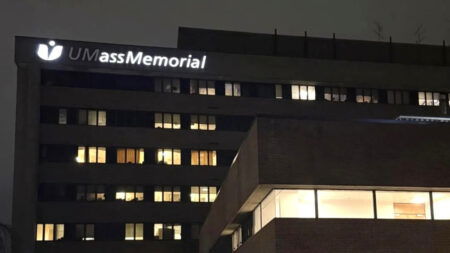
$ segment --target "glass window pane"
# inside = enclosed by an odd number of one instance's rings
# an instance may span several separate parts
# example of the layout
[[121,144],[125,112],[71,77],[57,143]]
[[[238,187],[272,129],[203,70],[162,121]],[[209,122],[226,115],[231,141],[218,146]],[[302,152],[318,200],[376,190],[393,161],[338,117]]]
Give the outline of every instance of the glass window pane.
[[174,232],[174,240],[181,240],[182,238],[181,229],[181,225],[175,225],[173,226]]
[[163,126],[162,113],[155,113],[155,126],[153,127],[158,128],[162,128]]
[[172,191],[171,187],[164,187],[163,190],[164,188],[163,195],[163,201],[166,202],[172,202]]
[[208,95],[215,95],[215,85],[214,81],[210,81],[206,82],[208,83]]
[[172,156],[172,150],[168,149],[164,149],[164,164],[171,165],[173,163]]
[[332,101],[332,96],[331,89],[329,88],[324,88],[324,99],[328,101]]
[[131,223],[127,223],[126,225],[125,223],[125,240],[133,240],[135,239],[134,234],[135,234],[134,232],[135,224]]
[[395,104],[402,104],[402,92],[400,91],[395,91]]
[[117,163],[125,163],[125,157],[126,157],[125,153],[125,149],[121,148],[120,148],[118,149],[117,150]]
[[174,149],[173,152],[173,165],[181,165],[181,150],[179,149]]
[[173,190],[173,202],[180,202],[181,200],[181,194],[180,187],[174,187]]
[[295,99],[296,100],[300,99],[300,95],[299,86],[297,85],[292,85],[291,88],[292,95],[292,99]]
[[173,129],[180,129],[181,127],[181,123],[180,114],[173,114]]
[[307,100],[308,98],[308,87],[306,86],[300,86],[300,99],[303,100]]
[[318,190],[318,202],[319,218],[374,218],[373,197],[372,191],[343,190],[342,190]]
[[191,186],[191,190],[190,197],[191,202],[199,202],[199,187],[197,186]]
[[430,206],[429,193],[425,192],[411,192],[389,191],[376,191],[377,205],[377,217],[380,219],[431,219]]
[[216,151],[209,151],[209,165],[212,166],[216,166],[217,164],[217,158]]
[[135,163],[136,161],[136,156],[135,149],[128,148],[127,150],[126,148],[126,163]]
[[234,96],[241,96],[241,90],[240,85],[239,83],[235,83],[233,87],[233,90]]
[[276,99],[280,99],[284,98],[282,96],[282,85],[275,85],[275,97]]
[[36,241],[43,241],[44,227],[44,225],[42,224],[37,224],[36,235]]
[[134,201],[135,199],[135,192],[133,192],[129,191],[131,192],[126,192],[125,195],[125,201],[129,202],[130,201]]
[[261,227],[261,205],[258,205],[254,211],[253,212],[253,229],[255,235],[260,229]]
[[172,115],[169,113],[165,113],[163,114],[164,120],[164,128],[167,129],[171,129],[172,127]]
[[217,196],[217,188],[215,187],[209,187],[209,202],[214,202]]
[[89,147],[89,163],[96,163],[97,161],[97,148],[95,147]]
[[172,93],[180,93],[180,80],[178,79],[172,79]]
[[206,81],[202,80],[199,80],[199,85],[198,83],[199,91],[198,93],[201,95],[207,95],[207,88]]
[[104,186],[97,186],[96,199],[99,200],[105,200],[105,190]]
[[371,102],[374,103],[378,103],[379,99],[378,90],[373,90],[371,91],[372,93]]
[[232,84],[228,82],[226,83],[225,84],[225,96],[232,96],[233,94]]
[[144,238],[144,225],[142,223],[138,223],[137,225],[136,223],[135,230],[135,240],[143,240]]
[[208,130],[207,120],[207,116],[205,115],[201,115],[199,116],[200,126],[200,130]]
[[190,80],[190,94],[196,94],[198,93],[197,89],[198,91],[198,87],[197,80]]
[[364,101],[362,91],[362,89],[356,89],[356,99],[357,103],[363,103]]
[[431,105],[432,107],[433,103],[433,97],[432,92],[426,92],[426,103],[427,105]]
[[145,156],[144,149],[142,148],[138,150],[138,155],[137,160],[139,164],[143,164],[144,162]]
[[164,79],[163,80],[163,91],[166,93],[172,93],[172,88],[171,79],[166,79],[168,78]]
[[387,99],[389,104],[393,104],[395,103],[395,99],[394,92],[392,91],[387,91]]
[[341,102],[345,102],[347,99],[347,89],[345,88],[340,88],[340,100]]
[[200,202],[208,202],[208,187],[206,187],[202,186],[201,188],[200,186]]
[[434,106],[439,106],[440,102],[440,93],[433,93],[433,102]]
[[196,115],[191,115],[190,118],[191,122],[190,127],[190,129],[197,130],[199,128],[198,123],[198,116]]
[[199,165],[208,165],[208,151],[199,151],[200,155],[199,156]]
[[403,94],[402,101],[403,99],[403,104],[410,104],[409,93],[410,92],[404,91]]
[[44,241],[53,241],[54,239],[54,224],[45,224],[44,231]]
[[78,124],[82,125],[86,125],[87,123],[87,111],[85,110],[78,110]]
[[337,88],[332,88],[332,101],[338,102],[339,100],[340,95],[339,93],[339,89]]
[[56,227],[56,240],[60,240],[64,238],[64,224],[57,224]]
[[67,109],[59,109],[59,113],[58,124],[67,124]]
[[308,86],[308,90],[307,99],[310,100],[314,100],[316,99],[315,86]]
[[98,154],[97,155],[97,163],[106,163],[106,148],[104,147],[98,147],[97,150]]
[[116,200],[125,200],[126,196],[126,193],[123,191],[118,191],[120,192],[116,192]]
[[154,201],[157,202],[162,202],[163,196],[162,191],[162,187],[155,187],[154,194]]
[[95,186],[91,185],[88,185],[86,191],[87,191],[86,200],[91,201],[97,200],[96,199],[96,190]]
[[94,224],[86,224],[86,232],[84,240],[90,241],[95,240],[95,229]]
[[276,217],[291,218],[315,218],[315,204],[314,200],[315,198],[314,194],[314,190],[275,190],[276,208]]
[[98,126],[106,126],[106,121],[107,123],[106,118],[107,120],[106,115],[106,111],[98,111]]
[[97,125],[97,111],[95,110],[89,110],[88,113],[88,125],[94,126]]
[[216,123],[215,116],[208,116],[208,130],[216,130]]
[[273,191],[262,201],[261,206],[261,215],[262,213],[261,222],[261,227],[263,227],[268,223],[274,218],[276,217],[276,204],[275,195],[276,197],[275,191]]
[[77,192],[76,199],[79,200],[85,200],[86,198],[85,194],[86,190],[85,186],[77,186],[76,189],[77,187]]
[[85,235],[85,225],[83,224],[76,224],[75,227],[75,236],[76,240],[83,240]]
[[193,150],[191,152],[191,165],[199,165],[199,151]]
[[450,192],[432,192],[433,200],[434,219],[439,220],[450,220]]
[[160,78],[155,78],[154,84],[155,92],[161,92],[162,90],[162,79]]
[[163,163],[164,155],[164,150],[162,149],[157,149],[157,162],[158,164]]
[[162,240],[163,238],[163,224],[157,223],[155,224],[154,225],[154,235],[155,239]]
[[79,146],[78,149],[77,153],[76,162],[81,163],[85,163],[85,147],[83,146]]
[[419,105],[426,105],[425,93],[423,92],[418,92],[418,99]]

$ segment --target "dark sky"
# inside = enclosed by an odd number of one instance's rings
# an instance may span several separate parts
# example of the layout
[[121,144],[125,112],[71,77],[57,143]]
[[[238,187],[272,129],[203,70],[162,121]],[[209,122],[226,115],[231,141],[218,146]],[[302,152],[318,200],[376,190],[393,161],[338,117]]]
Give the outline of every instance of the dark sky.
[[394,42],[408,42],[413,43],[417,40],[414,33],[419,26],[425,44],[441,44],[444,38],[450,43],[450,0],[263,0],[226,0],[222,1],[200,0],[135,0],[131,1],[115,0],[0,0],[0,111],[2,116],[0,126],[0,222],[10,223],[10,215],[12,187],[15,101],[15,77],[16,71],[13,59],[15,35],[33,36],[116,43],[174,47],[176,43],[178,25],[206,28],[271,33],[275,27],[280,34],[301,35],[306,29],[310,36],[330,37],[334,31],[338,38],[347,38],[371,40],[377,39],[373,32],[373,23],[378,22],[383,28],[385,37],[392,35]]

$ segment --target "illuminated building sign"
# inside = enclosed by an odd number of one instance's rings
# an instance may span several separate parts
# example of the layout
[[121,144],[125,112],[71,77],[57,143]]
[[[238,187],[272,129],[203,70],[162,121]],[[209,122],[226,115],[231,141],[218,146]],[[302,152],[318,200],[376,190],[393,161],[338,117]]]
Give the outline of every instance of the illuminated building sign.
[[[189,54],[184,57],[162,55],[160,54],[149,54],[142,51],[133,51],[129,50],[125,51],[107,51],[99,49],[93,49],[82,47],[75,47],[71,46],[66,52],[68,52],[67,56],[69,60],[74,61],[99,62],[99,63],[108,64],[129,65],[155,67],[174,68],[199,69],[205,69],[207,57],[205,54],[199,58]],[[61,45],[56,45],[55,41],[49,41],[48,45],[46,44],[39,44],[36,52],[40,59],[47,61],[53,61],[59,59],[64,53],[64,47]]]

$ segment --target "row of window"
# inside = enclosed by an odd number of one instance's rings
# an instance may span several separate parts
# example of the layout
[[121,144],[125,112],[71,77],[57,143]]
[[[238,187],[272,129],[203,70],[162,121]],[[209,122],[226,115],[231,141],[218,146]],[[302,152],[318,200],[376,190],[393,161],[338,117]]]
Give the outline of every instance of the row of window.
[[[41,242],[48,242],[65,240],[86,241],[92,241],[96,240],[96,227],[102,225],[90,224],[72,224],[68,225],[62,224],[45,223],[43,224],[37,224],[36,229],[36,241]],[[153,240],[182,240],[183,235],[182,230],[182,224],[174,223],[155,223],[151,224],[137,223],[127,223],[123,225],[123,240],[130,241],[139,241],[144,240],[144,236],[148,231],[144,231],[144,225],[152,226]],[[194,224],[191,227],[191,238],[194,239],[198,238],[199,226],[200,225]],[[66,226],[70,227],[67,232],[66,230]],[[101,239],[107,239],[106,237]]]
[[[74,160],[78,163],[106,163],[106,147],[94,147],[78,146],[77,155]],[[143,148],[116,148],[116,162],[119,163],[144,164],[145,152]],[[213,150],[190,150],[191,158],[190,165],[197,166],[217,166],[217,151]],[[158,164],[171,165],[182,165],[181,153],[181,149],[165,148],[156,149],[156,161]]]
[[139,127],[165,129],[210,130],[243,131],[247,131],[251,125],[253,118],[250,116],[232,116],[218,115],[196,114],[187,114],[168,112],[121,111],[115,110],[84,109],[70,108],[61,108],[41,106],[41,122],[49,124],[72,125],[105,126],[134,127]]
[[[63,72],[47,71],[43,75],[43,84],[81,87],[115,89],[116,88],[144,90],[167,93],[176,93],[208,95],[242,96],[269,97],[279,99],[310,100],[319,100],[339,102],[377,103],[400,104],[413,104],[427,106],[438,106],[440,103],[439,99],[445,99],[450,104],[449,98],[450,94],[428,91],[415,92],[396,90],[387,90],[375,89],[327,87],[311,85],[309,83],[288,85],[278,84],[273,85],[267,84],[242,84],[238,82],[225,82],[209,80],[194,80],[171,78],[160,78],[120,76],[101,74],[69,72]],[[110,86],[105,86],[104,83],[100,83],[100,79],[107,79]],[[123,84],[115,85],[118,82],[123,82]],[[135,83],[139,87],[133,88]]]
[[141,186],[87,185],[73,185],[43,184],[39,186],[39,201],[50,201],[61,200],[68,201],[72,200],[81,201],[110,201],[119,200],[128,202],[135,201],[173,202],[214,202],[218,193],[217,186]]

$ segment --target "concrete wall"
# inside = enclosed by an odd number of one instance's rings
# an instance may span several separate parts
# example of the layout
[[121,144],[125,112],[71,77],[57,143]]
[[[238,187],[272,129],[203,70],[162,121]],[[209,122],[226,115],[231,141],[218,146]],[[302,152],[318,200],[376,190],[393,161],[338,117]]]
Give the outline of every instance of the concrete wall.
[[435,222],[431,221],[380,220],[363,220],[329,219],[315,220],[279,218],[273,220],[240,247],[237,253],[251,253],[255,252],[272,253],[285,253],[300,252],[304,253],[327,252],[345,253],[350,252],[367,252],[382,253],[386,252],[399,253],[407,252],[422,253],[450,252],[450,242],[447,238],[450,234],[450,222],[446,221]]

